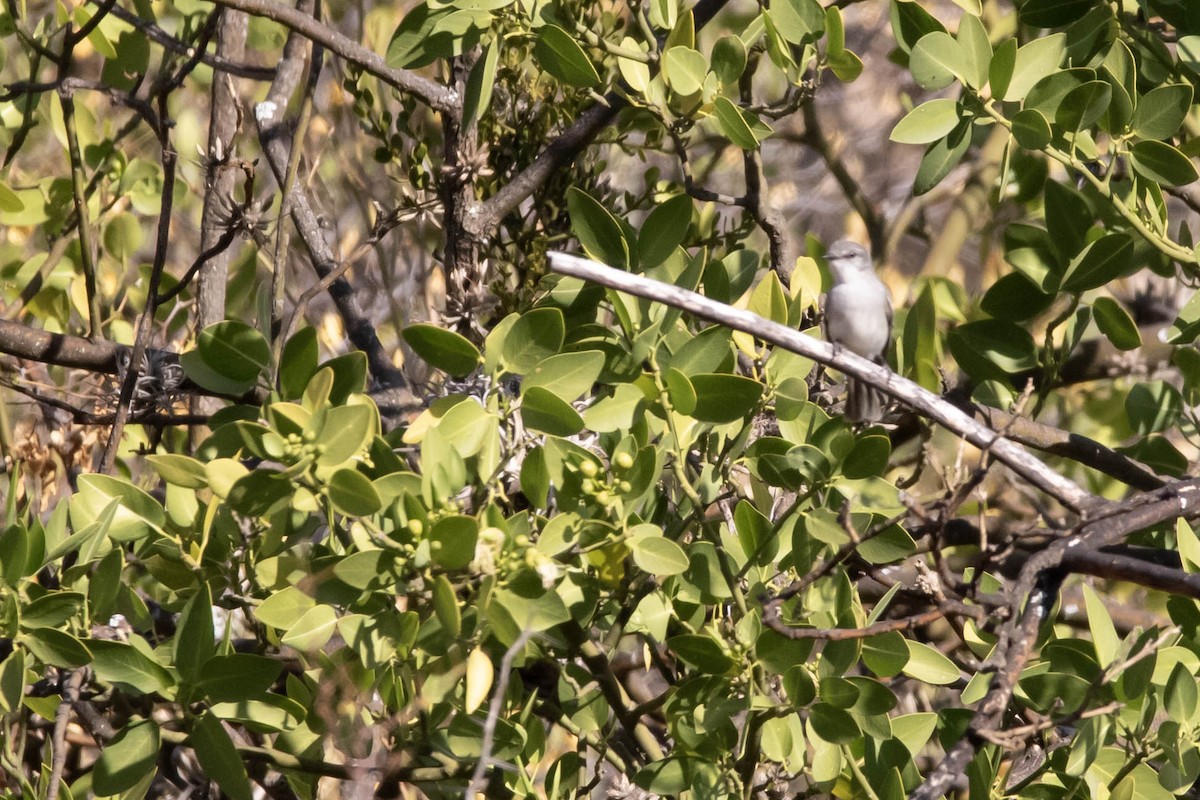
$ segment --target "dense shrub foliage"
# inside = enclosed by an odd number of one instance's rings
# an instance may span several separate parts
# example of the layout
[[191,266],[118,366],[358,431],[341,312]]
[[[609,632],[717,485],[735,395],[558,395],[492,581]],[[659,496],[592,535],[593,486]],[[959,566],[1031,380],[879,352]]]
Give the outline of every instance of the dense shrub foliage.
[[[0,111],[1,443],[7,475],[0,557],[0,789],[7,797],[571,797],[1166,798],[1188,795],[1200,772],[1200,562],[1197,418],[1200,251],[1196,246],[1200,5],[1179,0],[867,0],[821,4],[818,0],[427,0],[395,3],[11,2],[0,15],[4,63]],[[845,234],[871,244],[897,303],[888,371],[819,341],[825,246]],[[841,415],[843,372],[882,387],[897,402],[882,424],[852,424]],[[588,256],[571,276],[556,250]]]

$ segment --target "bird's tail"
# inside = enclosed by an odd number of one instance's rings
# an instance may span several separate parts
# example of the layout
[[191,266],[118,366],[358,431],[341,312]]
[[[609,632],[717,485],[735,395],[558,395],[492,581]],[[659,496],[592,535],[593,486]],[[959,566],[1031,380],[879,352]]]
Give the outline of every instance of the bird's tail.
[[852,422],[875,422],[881,420],[887,401],[887,396],[881,391],[870,384],[856,380],[852,378],[847,378],[847,397],[844,415],[846,419]]

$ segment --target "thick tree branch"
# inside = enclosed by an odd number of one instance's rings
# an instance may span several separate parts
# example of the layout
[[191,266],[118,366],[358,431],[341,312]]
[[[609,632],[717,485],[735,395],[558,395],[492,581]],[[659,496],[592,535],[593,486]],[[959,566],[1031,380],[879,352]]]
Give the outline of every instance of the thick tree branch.
[[970,408],[975,416],[994,430],[1004,430],[1006,438],[1041,451],[1068,458],[1109,475],[1136,489],[1153,490],[1164,486],[1166,481],[1135,461],[1091,439],[994,408],[973,404]]
[[[602,101],[584,111],[569,127],[526,167],[489,199],[470,208],[466,220],[466,233],[476,237],[482,237],[490,234],[505,216],[513,211],[565,165],[577,156],[615,117],[628,103],[620,93],[613,91],[605,95]],[[713,18],[729,0],[701,0],[692,9],[695,30],[699,30]]]
[[453,111],[461,107],[462,99],[459,93],[410,71],[390,67],[382,57],[310,15],[275,0],[213,0],[220,5],[270,19],[283,25],[292,31],[328,49],[347,61],[356,64],[370,74],[398,90],[416,96],[436,111]]
[[978,751],[1000,727],[1021,671],[1032,653],[1038,628],[1052,604],[1070,555],[1092,551],[1120,542],[1131,534],[1173,519],[1200,516],[1200,479],[1179,482],[1150,493],[1140,494],[1119,504],[1112,504],[1082,521],[1075,529],[1032,556],[1023,567],[1016,583],[1007,593],[1009,609],[1015,614],[1024,604],[1024,610],[1014,625],[1004,627],[990,662],[998,667],[990,689],[981,703],[964,737],[949,749],[941,762],[929,774],[924,784],[911,795],[912,800],[933,800],[946,792]]
[[844,349],[808,336],[796,330],[672,285],[607,267],[590,260],[562,253],[549,253],[551,269],[558,273],[584,279],[637,296],[655,300],[740,331],[814,360],[877,387],[891,397],[908,405],[977,447],[989,449],[993,456],[1019,476],[1056,499],[1065,506],[1077,512],[1106,505],[1103,500],[1093,495],[948,402],[911,381]]

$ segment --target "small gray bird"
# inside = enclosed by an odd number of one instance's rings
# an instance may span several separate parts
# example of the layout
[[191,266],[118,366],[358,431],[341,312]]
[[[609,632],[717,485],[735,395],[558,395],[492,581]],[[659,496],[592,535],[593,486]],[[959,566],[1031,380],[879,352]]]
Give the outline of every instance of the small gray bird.
[[[824,310],[824,329],[827,340],[882,365],[886,364],[885,353],[891,338],[893,310],[889,291],[876,275],[869,253],[862,245],[846,240],[840,240],[829,247],[825,256],[833,278],[833,285],[827,295]],[[848,378],[845,416],[848,420],[870,422],[880,419],[887,397],[870,385]]]

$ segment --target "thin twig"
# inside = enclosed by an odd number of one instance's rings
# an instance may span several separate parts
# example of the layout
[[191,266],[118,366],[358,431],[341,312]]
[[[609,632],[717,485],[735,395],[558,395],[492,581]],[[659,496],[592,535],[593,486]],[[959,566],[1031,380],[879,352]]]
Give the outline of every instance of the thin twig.
[[531,635],[531,631],[527,629],[522,631],[502,657],[499,674],[494,687],[483,729],[483,734],[480,747],[481,753],[473,772],[471,780],[464,792],[464,800],[474,800],[476,793],[482,793],[486,787],[486,775],[491,761],[497,724],[503,709],[504,702],[511,676],[513,660],[521,652]]
[[61,683],[62,698],[55,712],[54,726],[51,742],[52,753],[51,768],[45,797],[57,799],[62,779],[68,753],[66,737],[72,706],[77,701],[87,673],[86,669],[81,668],[71,671]]

